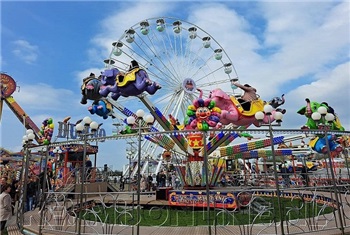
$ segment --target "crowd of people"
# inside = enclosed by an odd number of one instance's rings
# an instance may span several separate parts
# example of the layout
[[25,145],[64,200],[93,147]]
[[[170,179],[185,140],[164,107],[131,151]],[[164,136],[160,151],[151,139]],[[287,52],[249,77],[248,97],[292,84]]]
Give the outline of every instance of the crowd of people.
[[[20,179],[20,174],[19,168],[9,164],[5,165],[7,166],[2,166],[0,173],[0,210],[1,232],[5,229],[7,222],[15,212],[15,210],[18,206],[20,195],[22,188],[22,182]],[[44,178],[46,178],[45,191],[52,190],[52,186],[51,182],[53,178],[52,169],[48,166],[47,173],[47,177],[44,177],[44,172],[36,172],[31,164],[29,171],[26,187],[26,195],[25,204],[23,208],[25,210],[23,212],[34,210],[38,206],[40,206],[40,202],[41,194],[44,188]]]
[[[180,189],[181,185],[180,177],[176,171],[167,172],[165,171],[161,171],[156,174],[145,174],[141,175],[140,188],[141,191],[144,192],[148,191],[148,192],[157,190],[157,188],[162,187],[172,187],[175,189]],[[123,176],[120,179],[120,191],[124,191],[127,178]],[[130,181],[130,185],[132,189],[132,190],[136,190],[137,180],[137,176],[136,176]]]

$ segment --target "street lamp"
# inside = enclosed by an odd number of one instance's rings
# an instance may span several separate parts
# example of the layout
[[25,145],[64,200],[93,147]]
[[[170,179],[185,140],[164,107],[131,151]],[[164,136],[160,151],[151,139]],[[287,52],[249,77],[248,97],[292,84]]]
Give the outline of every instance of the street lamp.
[[87,145],[88,137],[91,136],[95,135],[96,132],[99,126],[100,125],[96,122],[91,120],[91,118],[87,116],[88,117],[84,117],[82,121],[75,126],[77,133],[81,138],[83,141],[83,160],[82,164],[81,181],[80,198],[79,217],[78,234],[80,235],[81,233],[81,224],[83,212],[82,213],[83,207],[83,192],[84,190],[85,172],[86,157],[87,151]]
[[[281,201],[280,195],[279,180],[277,172],[276,158],[275,154],[275,150],[273,142],[273,131],[272,126],[281,126],[283,115],[282,113],[278,111],[273,114],[273,112],[274,108],[270,105],[264,105],[263,112],[261,111],[256,112],[255,117],[259,122],[260,122],[261,126],[268,126],[269,130],[269,134],[271,145],[271,155],[272,153],[274,171],[275,183],[276,187],[277,199],[279,207],[281,223],[281,234],[284,234],[283,219],[283,215]],[[268,118],[268,123],[263,125],[262,121],[264,118],[266,114]],[[274,124],[272,124],[272,115],[275,121],[277,122]]]
[[[142,121],[146,122],[148,126],[149,125],[153,124],[154,120],[154,117],[150,114],[145,116],[144,110],[140,109],[136,111],[137,122],[138,124],[138,147],[137,174],[137,222],[138,220],[137,227],[137,235],[139,235],[140,230],[139,226],[140,222],[140,197],[141,189],[140,191],[141,171],[140,173],[141,165],[141,153],[142,129],[144,129],[142,126]],[[127,123],[129,126],[133,126],[136,122],[136,121],[135,117],[131,116],[130,115],[127,119]]]
[[27,189],[28,179],[30,151],[29,149],[35,137],[34,133],[32,129],[28,129],[22,139],[22,145],[24,149],[25,157],[25,161],[23,162],[22,169],[22,180],[23,184],[22,191],[22,205],[20,209],[23,210],[19,212],[20,217],[18,223],[19,221],[20,230],[22,231],[23,230],[24,222],[24,215],[25,209],[27,202]]

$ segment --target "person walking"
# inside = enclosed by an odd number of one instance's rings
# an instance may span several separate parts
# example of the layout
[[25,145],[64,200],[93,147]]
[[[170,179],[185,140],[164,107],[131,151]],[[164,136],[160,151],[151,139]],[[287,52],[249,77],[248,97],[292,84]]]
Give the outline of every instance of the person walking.
[[125,187],[125,179],[122,175],[120,178],[120,191],[124,191]]
[[91,160],[87,155],[86,160],[86,164],[85,162],[86,169],[86,173],[85,180],[89,182],[91,178],[92,162]]
[[10,194],[11,189],[11,185],[6,183],[7,184],[2,185],[0,197],[0,208],[1,214],[0,212],[1,229],[1,233],[5,230],[6,224],[12,215],[12,202]]
[[147,191],[150,191],[148,192],[152,191],[153,185],[153,178],[151,174],[149,174],[147,178],[148,183],[147,186]]
[[37,177],[34,175],[30,177],[30,180],[28,184],[27,185],[27,190],[26,207],[26,211],[30,211],[34,209],[35,202],[35,198],[37,187],[36,181],[35,177]]
[[159,171],[156,176],[156,184],[157,188],[162,186],[160,184],[161,182],[161,180],[160,173]]

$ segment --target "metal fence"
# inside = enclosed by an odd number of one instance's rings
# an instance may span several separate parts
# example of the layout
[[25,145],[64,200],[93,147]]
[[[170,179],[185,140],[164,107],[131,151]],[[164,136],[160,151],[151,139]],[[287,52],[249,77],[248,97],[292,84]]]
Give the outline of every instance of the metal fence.
[[[222,185],[217,184],[208,191],[201,190],[197,193],[202,196],[209,193],[209,197],[202,197],[191,195],[184,197],[187,201],[187,206],[170,206],[172,199],[162,200],[157,199],[159,191],[140,192],[141,202],[137,203],[138,192],[134,191],[126,192],[122,191],[112,192],[108,190],[96,192],[89,192],[88,188],[93,186],[91,182],[86,182],[83,194],[79,191],[80,185],[71,191],[48,192],[40,211],[36,211],[36,219],[32,219],[24,226],[26,230],[36,233],[51,234],[75,234],[79,232],[83,234],[138,234],[175,234],[264,234],[350,234],[350,193],[349,152],[345,151],[346,164],[342,168],[333,166],[331,154],[324,154],[329,160],[329,164],[325,164],[322,169],[303,173],[295,171],[287,174],[278,173],[276,178],[275,172],[271,173],[267,171],[258,174],[246,173],[230,176],[232,182]],[[235,207],[225,207],[225,198],[219,204],[217,197],[225,193],[229,193],[233,195]],[[280,163],[273,161],[274,167]],[[209,207],[205,198],[209,198]],[[81,203],[81,195],[83,195],[83,203]],[[27,218],[34,215],[29,213]],[[186,189],[179,189],[180,193]],[[198,200],[202,200],[198,205]]]

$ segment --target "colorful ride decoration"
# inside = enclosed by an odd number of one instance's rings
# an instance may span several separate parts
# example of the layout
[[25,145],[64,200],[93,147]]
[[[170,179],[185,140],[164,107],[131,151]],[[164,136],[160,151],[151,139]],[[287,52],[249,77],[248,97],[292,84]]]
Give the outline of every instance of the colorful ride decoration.
[[92,104],[92,105],[88,107],[88,111],[92,114],[97,114],[97,115],[102,117],[103,119],[107,119],[109,115],[112,111],[113,107],[112,106],[108,101],[104,99],[100,99]]
[[[213,100],[209,98],[205,99],[202,98],[203,94],[202,90],[197,89],[200,93],[199,98],[194,100],[192,104],[188,106],[187,113],[184,122],[184,129],[190,130],[194,130],[207,131],[210,127],[215,128],[221,127],[220,118],[221,110],[218,108]],[[189,156],[188,161],[186,165],[186,170],[185,181],[188,186],[205,186],[205,181],[206,169],[204,169],[203,160],[202,158],[198,157],[199,153],[199,150],[207,146],[204,146],[203,134],[200,132],[195,132],[187,135],[188,146],[194,150],[194,156]],[[211,169],[214,166],[209,166]],[[212,172],[210,169],[208,172]],[[209,177],[211,178],[211,174]]]
[[181,130],[184,129],[184,125],[180,123],[178,119],[175,119],[170,113],[169,115],[169,123],[172,125],[173,129],[177,130]]
[[[301,115],[305,115],[308,121],[300,129],[322,129],[344,131],[345,129],[341,124],[339,119],[335,113],[332,107],[331,107],[325,102],[320,103],[315,101],[311,101],[306,97],[306,106],[302,107],[296,112]],[[315,151],[319,153],[327,153],[327,140],[328,142],[330,151],[332,152],[334,151],[339,153],[344,149],[338,140],[339,137],[330,134],[326,136],[322,135],[317,135],[312,139],[310,141],[309,146]],[[323,112],[323,109],[327,111],[321,115],[320,110]]]
[[145,70],[140,68],[137,62],[133,60],[131,64],[130,68],[128,72],[124,73],[117,68],[107,69],[102,73],[101,78],[102,85],[105,86],[100,91],[100,96],[107,97],[109,93],[112,93],[111,98],[117,101],[120,96],[126,97],[139,95],[145,91],[151,95],[155,94],[157,90],[161,89],[161,86],[155,82],[150,80],[149,76]]
[[54,129],[54,125],[53,120],[52,118],[47,118],[42,122],[42,126],[41,127],[40,132],[42,135],[41,142],[45,145],[49,145],[51,142],[52,137]]
[[5,102],[11,110],[16,116],[20,122],[24,125],[26,129],[32,129],[35,135],[35,139],[40,145],[42,136],[41,137],[40,129],[33,121],[29,116],[21,107],[12,96],[13,93],[16,89],[17,85],[14,79],[10,76],[6,74],[2,73],[1,72],[0,81],[1,88],[0,99],[0,121],[1,119],[2,110],[3,106],[3,102]]
[[268,103],[260,99],[255,100],[251,101],[250,110],[244,110],[241,104],[234,96],[230,96],[220,89],[218,88],[211,91],[210,98],[216,103],[216,107],[221,109],[220,121],[224,126],[231,123],[237,126],[241,126],[246,127],[250,126],[252,124],[258,127],[265,122],[265,124],[269,123],[269,117],[272,123],[274,120],[274,114],[277,110],[283,113],[286,111],[283,109],[276,109],[285,102],[283,96],[279,101],[275,98],[269,102],[275,109],[270,117],[266,114],[261,123],[254,117],[255,113],[259,111],[263,111],[264,105]]
[[274,108],[276,109],[277,108],[285,103],[285,100],[284,95],[283,93],[281,97],[274,97],[267,103],[270,105]]
[[169,162],[171,159],[171,152],[167,150],[165,150],[162,154],[162,158],[167,162]]
[[324,137],[322,137],[316,136],[310,140],[309,145],[313,150],[319,153],[327,153],[327,145],[326,141],[328,141],[330,151],[332,152],[334,151],[340,153],[343,149],[343,148],[340,143],[339,144],[337,140],[338,138],[334,135],[328,135]]
[[95,74],[91,73],[89,73],[91,74],[87,77],[83,79],[83,83],[81,87],[81,93],[82,95],[81,104],[87,104],[87,100],[92,100],[95,102],[96,102],[102,98],[102,97],[99,92],[101,88],[102,85],[100,77],[98,78],[95,77]]
[[[198,207],[202,208],[208,205],[207,200],[207,195],[205,191],[191,191],[185,190],[187,191],[172,190],[174,191],[170,191],[168,202],[170,206],[185,206]],[[237,197],[238,193],[237,192],[233,193],[229,192],[211,191],[209,197],[210,202],[209,203],[209,207],[214,208],[237,209],[238,205]]]
[[219,123],[220,121],[220,116],[221,112],[220,108],[216,107],[215,101],[210,98],[204,99],[202,97],[203,93],[202,90],[196,89],[200,91],[200,94],[199,98],[194,100],[192,105],[189,105],[187,111],[187,115],[184,122],[185,126],[185,129],[202,130],[206,131],[209,130],[209,127],[217,128],[221,127]]
[[195,150],[197,150],[203,147],[204,145],[203,141],[203,137],[202,133],[192,133],[193,134],[189,134],[187,137],[188,142],[188,146],[194,149]]
[[133,129],[131,128],[133,127],[131,127],[127,125],[127,126],[124,127],[124,130],[123,130],[118,133],[123,134],[132,134],[137,133],[137,130]]
[[[191,186],[196,187],[200,186],[202,187],[206,185],[205,181],[206,177],[206,170],[204,166],[204,161],[190,161],[186,163],[185,183],[186,181],[187,186]],[[208,162],[208,173],[209,171],[208,179],[211,179],[214,166]]]

